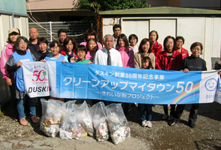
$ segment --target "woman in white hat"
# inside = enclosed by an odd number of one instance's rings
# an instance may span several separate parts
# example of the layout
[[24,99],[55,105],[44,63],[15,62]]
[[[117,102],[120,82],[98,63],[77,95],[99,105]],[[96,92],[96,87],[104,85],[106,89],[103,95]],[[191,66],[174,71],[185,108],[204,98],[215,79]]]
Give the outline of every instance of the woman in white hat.
[[10,28],[8,32],[8,37],[7,44],[3,48],[1,55],[0,64],[1,71],[3,75],[3,77],[6,81],[6,82],[10,89],[11,95],[11,102],[13,109],[15,113],[17,112],[16,109],[15,92],[15,83],[13,81],[13,73],[11,74],[8,73],[6,67],[6,63],[11,55],[15,52],[14,48],[13,47],[17,39],[20,35],[20,30],[16,28]]

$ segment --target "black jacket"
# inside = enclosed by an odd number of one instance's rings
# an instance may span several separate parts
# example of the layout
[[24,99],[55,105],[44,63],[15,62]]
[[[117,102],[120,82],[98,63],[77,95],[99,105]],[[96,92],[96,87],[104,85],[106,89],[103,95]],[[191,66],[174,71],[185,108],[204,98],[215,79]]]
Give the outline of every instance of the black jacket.
[[193,57],[192,55],[184,59],[183,60],[181,64],[180,70],[184,70],[186,68],[190,70],[188,71],[206,71],[207,69],[205,60],[201,59],[203,58],[197,57]]

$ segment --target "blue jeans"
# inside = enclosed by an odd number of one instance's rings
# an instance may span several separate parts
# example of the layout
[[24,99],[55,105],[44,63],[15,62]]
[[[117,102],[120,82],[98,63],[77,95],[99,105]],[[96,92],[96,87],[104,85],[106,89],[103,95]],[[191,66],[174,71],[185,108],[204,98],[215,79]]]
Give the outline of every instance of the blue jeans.
[[[144,121],[144,120],[151,121],[152,119],[152,106],[154,105],[150,104],[139,104],[138,107],[139,112],[141,120]],[[145,110],[146,112],[146,117],[145,114]]]
[[[17,99],[17,107],[19,118],[20,119],[25,118],[24,107],[24,103],[25,105],[26,98],[22,99]],[[36,116],[36,102],[35,98],[31,98],[27,97],[27,99],[30,101],[28,101],[30,109],[30,115],[32,116]]]

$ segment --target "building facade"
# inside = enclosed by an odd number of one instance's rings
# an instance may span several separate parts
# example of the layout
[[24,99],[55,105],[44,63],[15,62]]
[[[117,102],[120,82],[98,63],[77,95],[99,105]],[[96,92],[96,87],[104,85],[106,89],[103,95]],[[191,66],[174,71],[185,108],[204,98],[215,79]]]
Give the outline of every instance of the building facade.
[[132,9],[109,11],[104,11],[99,13],[101,16],[102,27],[97,31],[101,31],[103,36],[107,34],[114,34],[112,29],[114,24],[120,24],[122,28],[122,33],[124,33],[127,37],[131,34],[136,34],[138,37],[138,45],[143,38],[149,38],[149,32],[153,30],[158,31],[159,37],[158,42],[162,44],[165,37],[169,35],[174,37],[179,36],[183,36],[185,39],[185,44],[182,46],[190,52],[190,47],[192,43],[197,42],[201,42],[204,48],[202,52],[201,57],[206,60],[208,70],[211,70],[213,68],[211,59],[218,57],[220,57],[221,31],[221,11],[216,10],[196,9],[189,8],[167,7],[152,7],[148,8]]

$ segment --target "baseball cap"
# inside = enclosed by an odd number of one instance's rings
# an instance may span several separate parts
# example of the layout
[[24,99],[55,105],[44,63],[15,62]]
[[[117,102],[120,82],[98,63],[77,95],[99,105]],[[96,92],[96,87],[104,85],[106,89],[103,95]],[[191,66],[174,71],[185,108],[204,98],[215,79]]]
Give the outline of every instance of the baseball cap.
[[8,34],[10,34],[14,32],[20,34],[20,31],[16,28],[11,28],[10,30],[9,28]]

